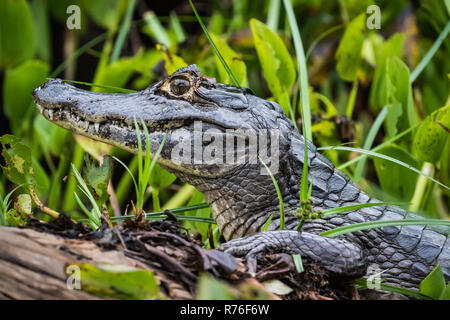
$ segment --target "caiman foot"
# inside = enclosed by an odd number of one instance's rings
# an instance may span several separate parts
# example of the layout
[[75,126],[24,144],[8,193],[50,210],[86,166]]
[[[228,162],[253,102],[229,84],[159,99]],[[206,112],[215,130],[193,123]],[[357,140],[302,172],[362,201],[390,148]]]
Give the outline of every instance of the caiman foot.
[[316,263],[331,272],[344,276],[355,277],[364,275],[366,269],[366,265],[362,249],[357,245],[346,240],[329,238],[306,232],[300,232],[293,230],[280,230],[276,231],[266,231],[242,238],[232,240],[222,245],[220,249],[235,256],[250,258],[251,257],[258,257],[265,253],[277,253],[300,254],[304,260]]

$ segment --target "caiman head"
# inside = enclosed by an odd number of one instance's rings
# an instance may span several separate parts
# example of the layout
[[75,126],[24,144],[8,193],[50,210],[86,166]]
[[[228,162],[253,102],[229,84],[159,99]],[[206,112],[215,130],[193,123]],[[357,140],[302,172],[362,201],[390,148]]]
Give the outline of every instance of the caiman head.
[[[33,95],[37,108],[44,117],[54,123],[75,133],[137,153],[138,147],[135,120],[140,126],[145,125],[149,132],[152,155],[157,149],[166,134],[166,139],[158,162],[183,180],[194,185],[204,193],[206,199],[211,205],[214,215],[226,238],[240,236],[249,230],[236,230],[241,223],[237,221],[235,227],[229,227],[230,221],[245,219],[246,212],[251,213],[250,207],[270,209],[276,214],[278,202],[273,184],[261,162],[265,161],[277,178],[283,193],[289,193],[287,185],[292,176],[289,154],[291,136],[295,132],[294,127],[277,104],[257,97],[249,89],[220,84],[202,74],[194,64],[178,70],[166,78],[142,91],[126,94],[109,94],[86,91],[58,79],[50,80],[34,90]],[[142,133],[141,139],[145,149],[145,138]],[[257,146],[256,150],[251,150],[250,143]],[[261,218],[262,225],[267,218]],[[253,141],[256,134],[257,140]]]

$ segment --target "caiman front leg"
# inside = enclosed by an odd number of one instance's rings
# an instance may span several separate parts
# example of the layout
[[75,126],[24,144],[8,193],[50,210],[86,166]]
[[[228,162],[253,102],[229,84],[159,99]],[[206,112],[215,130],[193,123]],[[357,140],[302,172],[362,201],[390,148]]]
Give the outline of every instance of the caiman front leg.
[[242,238],[231,240],[221,246],[221,250],[236,256],[245,256],[248,258],[254,256],[259,256],[263,253],[274,252],[278,253],[299,254],[308,261],[314,262],[323,267],[329,271],[343,276],[356,277],[364,275],[366,268],[366,262],[362,248],[357,245],[346,240],[325,237],[311,233],[292,230],[278,230],[261,232]]

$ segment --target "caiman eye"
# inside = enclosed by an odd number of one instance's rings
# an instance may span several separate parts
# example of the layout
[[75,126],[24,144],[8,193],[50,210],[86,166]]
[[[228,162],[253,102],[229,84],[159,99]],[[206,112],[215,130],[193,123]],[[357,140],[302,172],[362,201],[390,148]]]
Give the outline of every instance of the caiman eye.
[[190,83],[189,80],[183,77],[176,77],[170,80],[170,89],[171,93],[177,96],[183,95],[184,94],[189,91],[190,87]]

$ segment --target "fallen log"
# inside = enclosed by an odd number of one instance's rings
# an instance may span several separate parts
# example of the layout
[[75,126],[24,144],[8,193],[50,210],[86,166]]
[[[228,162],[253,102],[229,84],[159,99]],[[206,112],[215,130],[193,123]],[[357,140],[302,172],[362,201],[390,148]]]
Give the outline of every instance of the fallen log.
[[97,265],[102,264],[123,265],[152,271],[159,282],[163,282],[171,298],[180,299],[192,298],[192,295],[176,282],[166,277],[163,273],[153,269],[149,265],[125,255],[121,249],[109,250],[103,250],[92,241],[70,239],[26,228],[0,227],[0,299],[100,299],[83,291],[67,288],[67,276],[64,270],[68,263],[87,263]]

